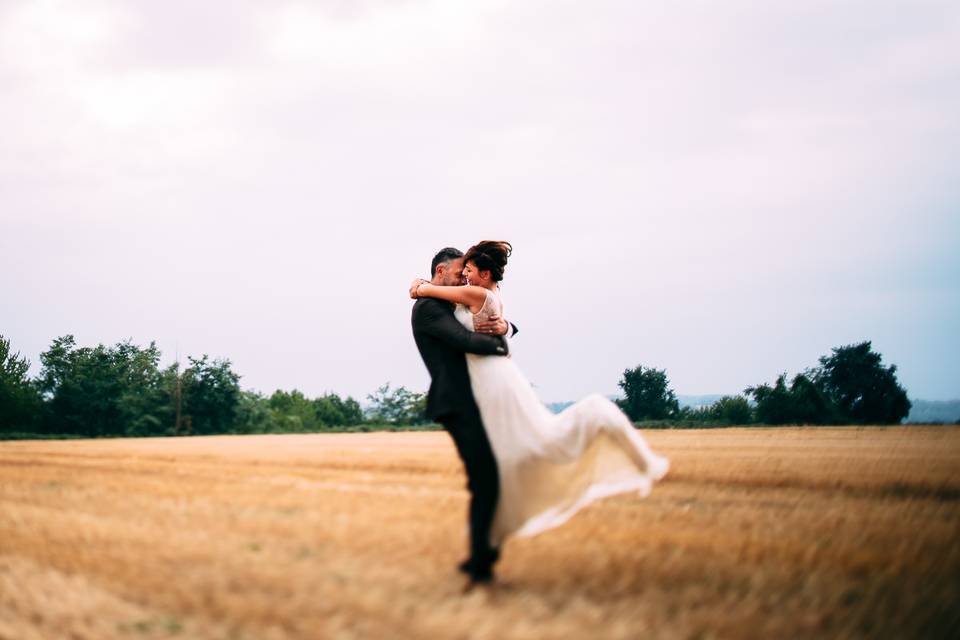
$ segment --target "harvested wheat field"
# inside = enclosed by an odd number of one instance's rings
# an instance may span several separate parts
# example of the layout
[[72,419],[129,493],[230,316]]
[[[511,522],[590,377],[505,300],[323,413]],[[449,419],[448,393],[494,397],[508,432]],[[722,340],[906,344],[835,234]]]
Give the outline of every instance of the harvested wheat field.
[[653,447],[671,458],[672,470],[647,499],[621,495],[589,506],[565,526],[531,539],[514,539],[505,546],[497,586],[464,592],[465,580],[453,569],[466,550],[464,477],[453,447],[444,432],[0,442],[0,638],[463,638],[958,637],[960,618],[960,428],[737,429],[645,432]]

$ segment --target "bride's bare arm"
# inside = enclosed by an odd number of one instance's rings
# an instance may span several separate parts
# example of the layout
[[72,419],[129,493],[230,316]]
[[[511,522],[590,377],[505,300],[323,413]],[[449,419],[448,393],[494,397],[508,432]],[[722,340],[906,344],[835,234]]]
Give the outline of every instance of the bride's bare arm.
[[413,289],[417,297],[430,297],[464,305],[469,308],[473,314],[479,312],[486,300],[486,289],[478,286],[441,286],[422,282]]

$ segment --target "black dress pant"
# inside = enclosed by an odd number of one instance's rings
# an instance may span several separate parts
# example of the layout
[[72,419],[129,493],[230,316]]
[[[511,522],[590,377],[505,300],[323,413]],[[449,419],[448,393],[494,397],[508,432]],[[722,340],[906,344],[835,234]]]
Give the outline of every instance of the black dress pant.
[[478,570],[491,567],[495,557],[489,543],[489,537],[499,493],[499,479],[496,461],[477,408],[472,406],[455,415],[441,416],[438,420],[452,436],[460,457],[465,467],[467,478],[467,485],[471,495],[469,511],[471,565]]

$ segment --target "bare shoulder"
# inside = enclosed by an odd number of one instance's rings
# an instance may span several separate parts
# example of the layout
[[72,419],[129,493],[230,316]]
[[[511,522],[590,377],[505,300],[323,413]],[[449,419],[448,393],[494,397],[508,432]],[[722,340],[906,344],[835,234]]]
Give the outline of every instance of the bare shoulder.
[[467,285],[462,288],[469,300],[471,306],[484,304],[491,292],[487,289],[483,287],[474,285]]
[[502,305],[498,293],[485,288],[481,288],[484,293],[484,298],[476,304],[476,310],[472,309],[475,322],[486,322],[492,316],[502,316]]

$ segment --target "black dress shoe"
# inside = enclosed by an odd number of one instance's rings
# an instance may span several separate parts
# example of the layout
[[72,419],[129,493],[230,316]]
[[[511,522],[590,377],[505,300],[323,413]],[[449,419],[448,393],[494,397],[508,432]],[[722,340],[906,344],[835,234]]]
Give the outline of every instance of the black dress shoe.
[[480,564],[476,563],[471,559],[467,559],[458,565],[458,570],[461,572],[466,574],[472,578],[476,576],[492,575],[492,563],[484,563]]
[[478,569],[468,573],[469,578],[471,583],[476,584],[486,584],[492,582],[494,577],[491,565],[486,567]]
[[458,566],[458,570],[467,575],[471,583],[490,583],[493,579],[493,575],[492,564],[489,563],[477,564],[467,559]]
[[[486,571],[490,572],[493,565],[499,560],[500,554],[499,547],[492,547],[486,560],[480,564],[481,567],[485,566],[487,567]],[[476,564],[473,557],[470,557],[463,561],[458,565],[458,570],[469,575],[474,574],[474,567]]]

